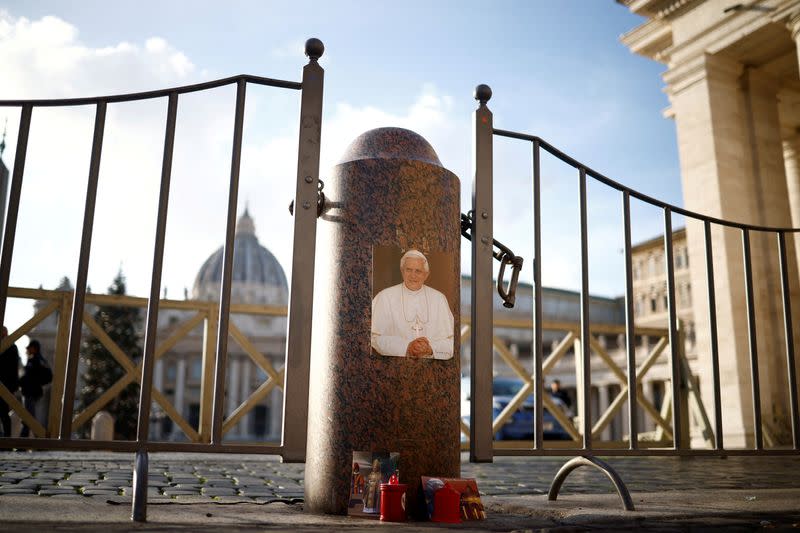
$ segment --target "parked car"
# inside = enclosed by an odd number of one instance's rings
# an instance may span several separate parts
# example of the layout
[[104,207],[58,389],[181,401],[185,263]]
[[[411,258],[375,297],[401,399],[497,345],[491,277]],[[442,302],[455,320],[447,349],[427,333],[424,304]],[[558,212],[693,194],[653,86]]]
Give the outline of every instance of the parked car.
[[[518,409],[495,435],[495,440],[524,440],[533,438],[534,410],[534,399],[532,393],[523,402]],[[523,386],[524,382],[520,378],[496,377],[493,380],[493,420],[498,416]],[[543,438],[550,440],[571,440],[570,436],[548,409],[543,408]],[[470,410],[470,383],[469,378],[462,378],[461,385],[461,416],[465,423],[469,426]],[[554,404],[558,405],[571,420],[573,414],[561,399],[550,397]],[[542,394],[550,394],[545,389]]]

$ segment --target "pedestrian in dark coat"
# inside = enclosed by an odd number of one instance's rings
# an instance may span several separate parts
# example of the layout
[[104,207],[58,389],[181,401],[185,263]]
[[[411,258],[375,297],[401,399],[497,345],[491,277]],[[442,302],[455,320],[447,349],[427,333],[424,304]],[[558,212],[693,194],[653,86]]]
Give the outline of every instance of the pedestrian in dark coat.
[[[19,387],[19,369],[20,359],[18,350],[15,344],[12,343],[9,347],[0,354],[0,381],[13,395]],[[9,414],[9,407],[6,401],[0,398],[0,424],[2,427],[4,437],[11,437],[11,422]],[[0,334],[0,339],[5,339],[8,335],[8,331],[6,327],[2,327],[2,331]]]
[[[35,418],[37,418],[37,404],[43,395],[43,386],[49,384],[52,380],[52,373],[46,361],[40,352],[40,343],[33,339],[26,348],[28,358],[20,384],[26,410]],[[24,423],[20,436],[24,438],[29,436],[30,429]]]

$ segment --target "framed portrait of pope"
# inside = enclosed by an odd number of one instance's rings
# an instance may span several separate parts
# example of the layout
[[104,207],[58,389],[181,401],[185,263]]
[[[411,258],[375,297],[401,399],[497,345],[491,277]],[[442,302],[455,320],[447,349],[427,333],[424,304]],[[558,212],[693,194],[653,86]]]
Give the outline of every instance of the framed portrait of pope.
[[377,247],[373,248],[373,289],[371,335],[371,345],[375,355],[443,360],[452,358],[454,350],[454,318],[448,298],[440,289],[447,286],[446,277],[451,270],[452,254],[441,252],[426,252],[413,248],[403,250],[397,247]]

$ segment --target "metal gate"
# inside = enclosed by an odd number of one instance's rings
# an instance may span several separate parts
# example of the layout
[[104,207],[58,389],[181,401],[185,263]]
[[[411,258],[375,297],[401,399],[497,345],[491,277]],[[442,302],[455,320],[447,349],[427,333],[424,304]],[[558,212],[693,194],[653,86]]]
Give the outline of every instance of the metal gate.
[[[133,520],[144,521],[146,516],[148,457],[149,451],[263,453],[281,455],[284,461],[304,461],[305,453],[312,301],[324,71],[317,62],[325,50],[322,41],[309,38],[304,48],[310,62],[303,68],[301,83],[248,75],[241,75],[199,84],[133,94],[54,100],[0,100],[0,107],[21,107],[21,115],[0,266],[0,323],[4,319],[7,297],[29,297],[51,301],[37,315],[2,341],[2,351],[57,309],[61,314],[57,335],[65,356],[56,360],[53,410],[49,429],[39,424],[6,387],[0,383],[0,395],[40,439],[4,438],[4,446],[26,448],[134,451],[136,455],[133,490]],[[231,284],[246,92],[249,83],[300,92],[299,143],[294,224],[294,251],[288,315],[286,366],[277,372],[230,321],[231,313],[242,312],[280,315],[287,311],[279,309],[239,309],[231,303]],[[147,307],[142,361],[138,366],[109,339],[85,311],[86,304],[103,303],[103,296],[87,295],[87,277],[107,108],[117,103],[165,98],[167,111],[149,299],[115,299],[114,304]],[[226,86],[236,85],[236,97],[220,301],[218,306],[159,300],[178,101],[181,95]],[[32,114],[35,108],[92,105],[96,111],[78,268],[74,293],[8,288]],[[256,394],[264,395],[275,386],[282,387],[287,400],[284,405],[282,442],[278,446],[222,443],[222,435],[237,415],[254,406],[254,401],[245,402],[228,421],[223,419],[224,388],[229,336],[236,340],[269,377]],[[198,323],[203,322],[206,334],[204,365],[208,367],[204,396],[206,408],[199,433],[193,429],[158,390],[153,390],[153,370],[156,359]],[[73,410],[77,377],[81,332],[84,324],[97,336],[127,373],[90,408],[76,415]],[[73,438],[72,431],[102,406],[102,401],[135,380],[141,384],[136,440],[104,442]],[[191,442],[149,442],[151,400],[156,401],[183,430]],[[159,306],[168,308],[177,306],[197,312],[160,346],[156,346]]]
[[[492,89],[480,84],[474,92],[479,105],[473,116],[474,176],[472,230],[471,391],[470,460],[490,463],[495,455],[579,455],[558,473],[551,487],[550,498],[555,500],[561,483],[571,470],[582,465],[592,465],[604,470],[617,486],[626,508],[634,508],[624,485],[611,467],[595,456],[657,456],[795,455],[800,453],[800,436],[792,313],[787,253],[787,236],[800,232],[800,228],[769,228],[737,223],[706,216],[655,199],[612,180],[569,156],[537,136],[494,128],[492,113],[487,105]],[[533,198],[533,373],[528,375],[493,338],[492,273],[493,245],[493,141],[495,136],[510,138],[530,143]],[[724,448],[723,427],[713,260],[711,230],[713,226],[732,228],[741,233],[744,262],[746,303],[754,425],[754,446],[750,449]],[[543,355],[542,331],[549,326],[542,314],[542,262],[547,260],[547,254],[542,252],[541,159],[542,150],[573,169],[578,182],[581,272],[579,322],[545,361]],[[676,299],[673,248],[673,213],[701,222],[704,229],[705,259],[713,373],[714,424],[711,449],[693,449],[689,446],[687,388],[694,386],[681,353],[684,345],[676,314]],[[597,342],[589,315],[589,275],[587,209],[587,182],[588,178],[619,192],[623,226],[625,266],[625,307],[626,369],[620,368]],[[754,231],[771,235],[777,245],[777,259],[780,269],[781,302],[792,436],[792,446],[765,448],[762,426],[752,273],[751,235]],[[633,283],[631,256],[631,198],[656,207],[662,211],[667,284],[668,326],[644,362],[637,368],[634,343],[637,335],[654,333],[637,327],[634,320]],[[543,376],[559,356],[574,342],[579,401],[581,413],[577,427],[571,427],[572,446],[552,448],[543,446],[543,408],[557,414],[558,410],[543,392]],[[611,406],[615,411],[628,399],[628,447],[594,447],[589,398],[591,382],[590,361],[593,350],[620,380],[621,391]],[[493,435],[504,419],[531,393],[534,397],[534,437],[531,446],[494,447]],[[666,348],[669,355],[671,412],[669,422],[637,391],[637,382]],[[493,350],[499,350],[500,354],[525,381],[524,386],[504,411],[493,420],[492,405]],[[645,409],[671,440],[671,445],[657,448],[639,446],[638,409]],[[571,426],[570,421],[561,418],[562,424]],[[597,423],[603,424],[608,412]]]

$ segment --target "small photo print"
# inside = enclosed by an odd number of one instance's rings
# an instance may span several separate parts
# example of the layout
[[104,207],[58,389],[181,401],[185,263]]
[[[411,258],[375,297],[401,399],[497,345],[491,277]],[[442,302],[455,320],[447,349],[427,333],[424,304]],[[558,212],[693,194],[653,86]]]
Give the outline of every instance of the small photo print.
[[353,456],[350,493],[348,507],[348,515],[354,516],[378,518],[380,514],[380,483],[387,483],[391,475],[398,470],[399,452],[368,452],[354,451]]
[[371,330],[371,344],[373,353],[383,356],[405,357],[419,359],[452,359],[454,351],[454,311],[452,304],[456,295],[448,294],[452,289],[448,276],[453,272],[454,255],[450,253],[393,247],[375,246],[373,250],[373,292]]
[[442,478],[422,476],[422,484],[429,519],[434,515],[434,496],[437,491],[443,488],[446,484],[451,488],[460,494],[460,517],[462,521],[485,520],[486,516],[485,510],[480,498],[476,480],[469,478],[462,479],[458,478]]

